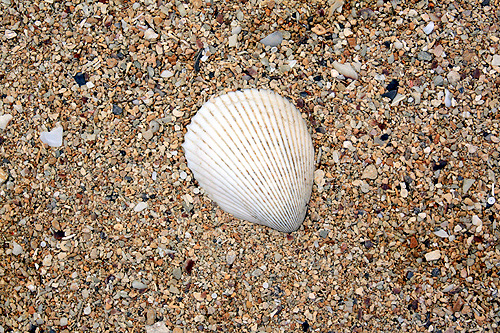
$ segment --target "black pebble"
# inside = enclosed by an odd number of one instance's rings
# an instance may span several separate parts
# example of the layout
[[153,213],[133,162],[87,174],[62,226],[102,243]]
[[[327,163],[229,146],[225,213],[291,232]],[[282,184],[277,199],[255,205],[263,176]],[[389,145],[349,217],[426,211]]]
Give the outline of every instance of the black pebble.
[[86,84],[85,74],[80,72],[73,77],[79,86],[82,86]]
[[440,275],[440,271],[439,268],[434,268],[431,272],[432,277],[438,277]]
[[113,108],[112,110],[113,114],[118,115],[122,114],[123,110],[122,108],[115,104],[113,104]]
[[391,99],[391,101],[395,98],[397,94],[397,90],[392,90],[387,92],[383,94],[382,93],[382,97],[387,97]]
[[57,240],[61,240],[64,236],[65,238],[65,232],[63,231],[55,231],[53,235],[55,236],[53,237]]
[[399,83],[397,79],[394,79],[387,85],[386,90],[387,91],[397,90],[399,86]]
[[302,324],[302,328],[303,332],[307,332],[308,331],[310,326],[307,321],[304,321]]
[[325,128],[323,127],[319,127],[314,130],[318,133],[325,134],[326,132]]
[[389,138],[389,136],[386,132],[384,135],[383,133],[380,137],[381,140],[384,141],[388,140]]
[[448,163],[447,161],[443,160],[440,161],[433,166],[433,170],[435,171],[443,169]]
[[388,48],[390,48],[391,44],[391,42],[389,41],[385,41],[383,44]]
[[483,6],[488,6],[490,4],[490,0],[483,0],[481,4]]

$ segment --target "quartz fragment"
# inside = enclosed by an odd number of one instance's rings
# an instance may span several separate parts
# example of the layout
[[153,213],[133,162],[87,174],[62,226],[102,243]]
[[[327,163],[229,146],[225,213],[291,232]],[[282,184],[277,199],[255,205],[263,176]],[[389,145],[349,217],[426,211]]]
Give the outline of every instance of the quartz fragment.
[[349,63],[345,63],[343,64],[336,61],[334,61],[333,64],[334,68],[341,74],[346,77],[356,80],[358,79],[358,75],[356,71],[354,69]]
[[5,115],[0,116],[0,129],[5,130],[12,119],[13,118],[12,115],[8,114],[3,114]]
[[283,39],[283,34],[279,31],[277,31],[270,34],[264,38],[259,41],[266,46],[275,47],[279,46],[282,43]]
[[46,144],[52,147],[60,147],[62,144],[63,132],[63,128],[61,127],[57,127],[52,130],[53,131],[47,132],[41,132],[40,137],[41,141]]

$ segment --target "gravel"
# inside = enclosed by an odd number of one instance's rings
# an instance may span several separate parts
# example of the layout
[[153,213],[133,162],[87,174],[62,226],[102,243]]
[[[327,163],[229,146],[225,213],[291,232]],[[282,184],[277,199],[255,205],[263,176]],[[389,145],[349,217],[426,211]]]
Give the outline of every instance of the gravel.
[[[1,1],[2,21],[0,28],[0,240],[0,332],[289,332],[372,332],[407,331],[450,332],[498,331],[500,309],[498,297],[500,257],[498,185],[494,187],[499,173],[499,108],[500,62],[498,10],[494,2],[420,1],[170,1],[21,1]],[[316,152],[316,178],[303,227],[289,235],[229,216],[207,197],[189,171],[181,147],[187,124],[206,99],[233,89],[270,88],[296,104],[310,128]],[[47,141],[47,134],[59,127],[56,139]]]

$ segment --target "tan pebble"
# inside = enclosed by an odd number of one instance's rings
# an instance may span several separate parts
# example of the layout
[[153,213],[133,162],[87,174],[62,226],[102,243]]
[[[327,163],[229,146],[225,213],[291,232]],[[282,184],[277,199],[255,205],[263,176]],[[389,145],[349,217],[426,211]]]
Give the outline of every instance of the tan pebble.
[[176,327],[173,329],[173,333],[183,333],[183,329],[178,327]]
[[124,227],[123,224],[119,223],[114,225],[114,229],[118,231],[122,231]]
[[110,68],[112,68],[116,66],[118,62],[117,61],[115,58],[108,58],[106,61],[107,66]]
[[5,183],[8,178],[8,172],[5,170],[1,168],[0,169],[0,184]]
[[468,206],[472,205],[475,203],[469,198],[465,198],[463,202]]
[[322,35],[326,33],[327,31],[322,25],[318,24],[316,26],[311,29],[311,31],[317,34],[318,35]]
[[460,311],[465,303],[463,299],[460,297],[454,302],[453,307],[453,311],[456,312]]

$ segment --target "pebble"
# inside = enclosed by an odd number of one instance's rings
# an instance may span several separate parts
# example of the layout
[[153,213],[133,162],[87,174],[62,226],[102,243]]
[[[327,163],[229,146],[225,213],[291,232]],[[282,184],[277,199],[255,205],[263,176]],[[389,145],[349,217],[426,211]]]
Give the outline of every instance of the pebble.
[[462,188],[462,192],[464,195],[467,194],[472,185],[474,184],[475,180],[476,179],[464,179],[463,182]]
[[369,179],[374,180],[378,177],[378,173],[377,168],[374,164],[369,164],[364,170],[361,177],[363,179]]
[[51,254],[49,254],[45,256],[42,262],[42,265],[47,267],[52,265],[52,260],[53,258]]
[[2,184],[6,182],[9,176],[9,174],[4,168],[0,168],[0,184]]
[[430,22],[423,28],[423,32],[428,35],[431,34],[434,28],[434,22],[430,21],[432,22]]
[[228,39],[228,46],[231,47],[235,47],[237,46],[238,36],[237,34],[235,34],[231,35]]
[[89,305],[87,305],[84,309],[83,311],[84,315],[89,315],[91,312],[91,306]]
[[436,250],[429,252],[425,254],[425,257],[426,261],[433,261],[437,260],[441,258],[441,254],[440,250]]
[[136,289],[141,290],[147,289],[148,286],[142,282],[138,280],[133,280],[131,286],[132,284],[132,288]]
[[113,104],[112,109],[112,113],[116,115],[121,115],[123,111],[123,109],[117,105],[115,104]]
[[41,132],[40,137],[41,141],[46,144],[52,147],[60,147],[62,144],[63,132],[63,128],[61,127],[57,127],[52,130],[53,131],[47,132]]
[[451,85],[456,86],[458,82],[459,82],[461,78],[459,73],[453,70],[449,72],[447,76],[448,81]]
[[166,79],[171,77],[174,76],[174,73],[168,70],[163,70],[160,74],[161,77]]
[[4,35],[5,38],[8,39],[12,39],[16,37],[17,35],[18,34],[14,31],[7,29],[6,28]]
[[237,256],[236,252],[234,251],[229,251],[226,255],[226,262],[228,265],[232,265],[234,263]]
[[335,69],[336,70],[341,74],[346,77],[351,79],[356,80],[358,79],[358,75],[357,73],[354,69],[351,64],[347,63],[342,64],[336,61],[335,60],[332,64]]
[[433,233],[437,236],[441,238],[448,238],[449,236],[447,232],[445,230],[441,229]]
[[268,35],[264,38],[259,41],[266,46],[275,47],[279,46],[282,43],[283,39],[283,35],[279,30]]
[[435,86],[443,86],[444,84],[444,78],[440,75],[435,77],[434,76],[433,82]]
[[59,325],[63,327],[68,325],[68,319],[65,317],[61,317],[59,321]]
[[146,333],[168,333],[172,332],[170,330],[163,321],[158,321],[160,322],[157,322],[152,325],[146,325],[145,327]]
[[144,32],[144,38],[151,41],[157,39],[159,35],[153,30],[154,29],[149,28]]
[[20,245],[14,241],[13,240],[12,245],[13,245],[12,254],[17,255],[19,255],[23,253],[24,251],[21,245]]
[[417,55],[417,59],[421,61],[425,61],[429,62],[432,61],[432,54],[429,53],[425,51],[420,51]]
[[140,212],[147,208],[148,206],[149,205],[145,202],[140,202],[135,205],[134,210],[136,212]]
[[491,63],[492,66],[500,66],[500,55],[494,54]]
[[177,267],[173,269],[172,274],[175,279],[180,280],[182,276],[182,270],[179,268]]
[[10,122],[12,120],[13,116],[9,114],[5,114],[1,116],[0,117],[0,129],[5,130]]

